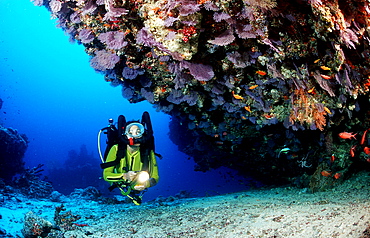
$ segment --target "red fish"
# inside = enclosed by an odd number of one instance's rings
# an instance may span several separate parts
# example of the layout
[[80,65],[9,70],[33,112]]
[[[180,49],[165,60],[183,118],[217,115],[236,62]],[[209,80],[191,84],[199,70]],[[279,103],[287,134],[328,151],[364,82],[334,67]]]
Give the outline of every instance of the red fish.
[[335,173],[335,175],[333,176],[335,179],[339,179],[341,177],[341,173]]
[[259,70],[257,71],[256,72],[256,73],[262,76],[265,76],[267,73],[264,71]]
[[328,171],[324,170],[321,172],[321,175],[326,177],[330,177],[332,173]]
[[73,223],[73,225],[81,227],[90,226],[87,224],[85,224]]
[[341,132],[343,133],[339,133],[339,137],[343,139],[353,139],[351,138],[355,139],[355,135],[356,137],[357,133],[355,134],[352,133],[354,132]]
[[334,155],[333,153],[330,159],[330,162],[333,163],[335,161],[336,157]]
[[370,148],[368,147],[364,147],[364,151],[366,154],[370,154]]
[[350,150],[350,154],[352,158],[353,157],[355,156],[355,150],[357,146],[357,145],[353,146],[352,146]]
[[330,76],[321,74],[321,76],[323,79],[327,79],[327,80],[331,78]]
[[363,145],[366,139],[366,135],[368,130],[365,130],[362,136],[360,143],[360,145]]
[[308,94],[309,92],[310,94],[315,95],[316,94],[315,89],[313,86],[312,88],[308,90]]

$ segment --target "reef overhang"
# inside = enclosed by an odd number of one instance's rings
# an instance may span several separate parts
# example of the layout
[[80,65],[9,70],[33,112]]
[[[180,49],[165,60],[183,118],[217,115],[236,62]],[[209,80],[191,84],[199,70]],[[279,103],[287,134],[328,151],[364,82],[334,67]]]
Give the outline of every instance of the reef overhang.
[[[334,154],[339,158],[338,171],[349,168],[353,161],[348,152],[353,144],[349,144],[337,136],[342,130],[365,131],[370,123],[368,114],[370,77],[369,18],[370,12],[369,1],[363,0],[325,1],[321,0],[291,1],[259,0],[159,0],[124,1],[108,0],[33,0],[35,5],[47,7],[62,29],[69,33],[71,40],[84,45],[92,67],[105,76],[105,80],[115,86],[122,85],[122,95],[132,103],[147,100],[159,110],[172,116],[172,138],[182,150],[193,157],[203,171],[223,165],[245,172],[253,172],[267,178],[280,177],[293,177],[307,172],[312,174],[319,165]],[[187,141],[175,139],[179,129],[189,137]],[[365,162],[369,157],[361,151],[357,151],[358,161]],[[283,148],[289,148],[289,153],[280,153]]]

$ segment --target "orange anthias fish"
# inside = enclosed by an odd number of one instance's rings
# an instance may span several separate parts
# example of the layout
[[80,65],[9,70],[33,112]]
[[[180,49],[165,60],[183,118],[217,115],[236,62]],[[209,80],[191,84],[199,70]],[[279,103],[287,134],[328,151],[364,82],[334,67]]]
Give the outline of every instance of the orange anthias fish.
[[234,93],[234,91],[232,91],[232,94],[235,99],[245,99],[243,97],[239,95]]
[[321,74],[321,76],[323,79],[327,79],[327,80],[331,78],[330,76]]
[[365,143],[366,137],[366,135],[368,130],[369,129],[365,130],[362,136],[360,143],[360,145],[363,145]]
[[330,160],[331,163],[333,163],[336,159],[335,155],[333,154],[332,153]]
[[249,106],[245,106],[244,109],[249,112],[251,112],[251,107]]
[[256,73],[262,76],[265,76],[267,73],[264,71],[259,70],[257,71],[256,72]]
[[324,110],[329,114],[333,114],[332,113],[329,108],[325,107],[324,106]]
[[326,70],[331,70],[331,68],[324,66],[320,66],[321,69]]
[[341,177],[341,173],[335,173],[335,175],[333,176],[335,179],[339,179]]
[[370,154],[370,148],[366,146],[366,148],[365,146],[363,150],[366,154]]
[[355,153],[357,145],[353,146],[352,146],[350,150],[350,156],[353,157],[355,156]]
[[313,94],[311,95],[315,95],[316,94],[315,89],[313,86],[309,91],[308,89],[308,93]]
[[353,139],[351,138],[355,139],[355,135],[356,137],[357,133],[355,134],[352,133],[354,132],[341,132],[343,133],[339,133],[339,137],[343,139]]
[[325,177],[330,177],[332,173],[328,171],[324,170],[321,172],[321,175]]

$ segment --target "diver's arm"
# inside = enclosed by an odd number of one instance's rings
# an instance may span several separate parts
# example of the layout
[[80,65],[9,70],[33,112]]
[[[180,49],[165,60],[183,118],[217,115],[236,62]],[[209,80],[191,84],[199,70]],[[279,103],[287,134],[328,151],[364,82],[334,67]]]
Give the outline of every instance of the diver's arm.
[[[116,173],[115,170],[115,166],[111,166],[104,169],[103,173],[103,177],[105,181],[112,182],[125,181],[127,176],[124,176],[128,174],[126,173]],[[110,150],[107,156],[106,162],[110,162],[116,160],[116,156],[118,149],[118,145],[114,145]]]
[[154,151],[151,151],[150,156],[150,164],[149,162],[150,167],[149,172],[150,170],[150,178],[146,185],[146,187],[150,187],[154,186],[158,183],[159,179],[159,176],[157,163]]

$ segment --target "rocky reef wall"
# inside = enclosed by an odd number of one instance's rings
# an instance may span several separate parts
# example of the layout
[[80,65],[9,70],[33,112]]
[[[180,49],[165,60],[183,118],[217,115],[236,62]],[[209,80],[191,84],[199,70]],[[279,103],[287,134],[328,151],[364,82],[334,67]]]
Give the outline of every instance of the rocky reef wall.
[[[288,1],[272,0],[158,0],[123,1],[107,0],[72,1],[68,0],[33,0],[34,4],[48,8],[60,27],[70,35],[71,40],[84,45],[92,67],[114,86],[122,85],[122,95],[133,104],[146,99],[160,111],[170,114],[173,118],[171,138],[178,142],[179,148],[193,157],[202,171],[223,165],[245,172],[249,171],[269,179],[295,176],[314,172],[323,163],[328,165],[331,174],[348,169],[353,163],[362,164],[369,159],[367,149],[368,141],[366,133],[370,123],[368,110],[369,104],[370,69],[369,27],[370,3],[366,0],[339,0],[335,1],[315,0],[292,0]],[[337,135],[344,131],[358,132],[357,136],[350,141]],[[186,134],[187,141],[178,139]],[[336,158],[330,163],[332,154]]]
[[0,152],[1,150],[0,157],[0,178],[1,178],[7,181],[11,181],[13,176],[19,173],[24,171],[24,165],[23,158],[28,146],[28,140],[25,134],[21,134],[16,130],[11,128],[7,128],[0,125]]

